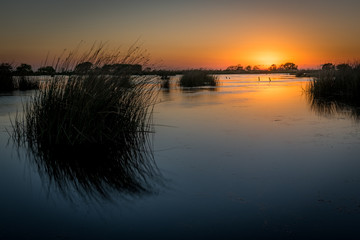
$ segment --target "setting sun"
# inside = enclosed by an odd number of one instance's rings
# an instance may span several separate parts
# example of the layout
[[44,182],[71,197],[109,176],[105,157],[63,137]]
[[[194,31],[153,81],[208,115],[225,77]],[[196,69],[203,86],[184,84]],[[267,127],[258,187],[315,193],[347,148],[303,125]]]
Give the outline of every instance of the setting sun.
[[272,66],[270,65],[275,64],[277,65],[281,64],[283,60],[280,54],[272,52],[260,52],[256,54],[254,54],[253,61],[257,63],[262,66],[267,67]]

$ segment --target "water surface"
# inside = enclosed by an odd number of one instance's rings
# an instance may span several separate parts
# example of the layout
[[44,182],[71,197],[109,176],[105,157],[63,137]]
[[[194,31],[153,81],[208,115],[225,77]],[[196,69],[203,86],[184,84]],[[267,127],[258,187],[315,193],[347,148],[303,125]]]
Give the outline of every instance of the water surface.
[[359,175],[360,165],[360,128],[358,122],[348,114],[339,112],[324,114],[312,107],[303,91],[309,79],[282,74],[273,75],[219,75],[221,84],[218,88],[181,89],[175,84],[179,76],[171,77],[171,88],[160,92],[159,101],[154,110],[155,135],[153,141],[154,158],[163,176],[163,183],[158,185],[155,192],[138,195],[114,194],[112,201],[85,199],[79,196],[69,199],[39,175],[37,168],[24,157],[25,153],[16,151],[6,131],[11,131],[9,115],[13,117],[27,99],[31,92],[0,95],[0,184],[1,194],[0,239],[76,239],[80,238],[97,239],[255,239],[357,239],[360,235],[360,179]]

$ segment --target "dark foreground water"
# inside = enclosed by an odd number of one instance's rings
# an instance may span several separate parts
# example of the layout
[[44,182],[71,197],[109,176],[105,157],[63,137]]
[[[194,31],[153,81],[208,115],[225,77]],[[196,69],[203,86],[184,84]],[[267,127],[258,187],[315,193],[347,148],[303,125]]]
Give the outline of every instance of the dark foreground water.
[[[9,117],[14,117],[18,110],[21,115],[22,104],[32,92],[0,95],[0,239],[249,239],[360,239],[360,125],[348,109],[334,111],[311,105],[303,91],[309,79],[297,79],[288,75],[221,75],[221,87],[194,91],[183,91],[173,85],[169,91],[163,90],[159,96],[160,103],[154,109],[155,134],[153,141],[154,158],[162,175],[162,181],[154,183],[154,191],[147,193],[126,193],[109,191],[109,198],[99,198],[78,194],[76,189],[69,187],[61,191],[45,176],[41,174],[35,164],[27,158],[24,150],[17,150],[9,139],[8,131],[12,132]],[[178,76],[171,79],[176,82]]]

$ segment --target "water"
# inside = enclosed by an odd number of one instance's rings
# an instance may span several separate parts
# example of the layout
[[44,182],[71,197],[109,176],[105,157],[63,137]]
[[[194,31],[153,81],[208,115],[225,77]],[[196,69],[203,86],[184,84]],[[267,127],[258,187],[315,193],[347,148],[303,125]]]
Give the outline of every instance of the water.
[[[173,83],[170,90],[161,91],[154,113],[155,132],[153,143],[155,160],[163,176],[163,183],[158,185],[155,193],[138,195],[114,194],[112,201],[86,199],[79,197],[68,198],[40,177],[36,167],[24,157],[23,151],[18,153],[9,141],[6,129],[11,130],[9,116],[14,116],[30,93],[0,96],[0,185],[1,192],[0,205],[0,239],[100,239],[255,239],[357,239],[360,235],[360,177],[358,173],[360,169],[360,127],[356,119],[345,112],[325,114],[310,105],[303,91],[309,79],[280,75],[220,75],[221,85],[216,88],[183,91]],[[179,76],[175,76],[170,80],[175,84]],[[70,194],[76,190],[69,189]]]

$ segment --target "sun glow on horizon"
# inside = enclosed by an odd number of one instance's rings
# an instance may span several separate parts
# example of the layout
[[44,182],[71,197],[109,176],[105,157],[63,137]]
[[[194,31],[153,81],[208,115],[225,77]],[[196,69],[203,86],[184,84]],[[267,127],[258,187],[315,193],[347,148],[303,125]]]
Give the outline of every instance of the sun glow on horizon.
[[253,55],[252,60],[257,64],[262,66],[269,67],[273,64],[279,65],[284,62],[283,61],[284,58],[279,53],[275,52],[260,52]]

